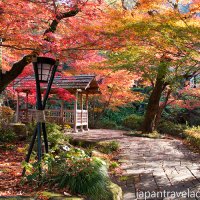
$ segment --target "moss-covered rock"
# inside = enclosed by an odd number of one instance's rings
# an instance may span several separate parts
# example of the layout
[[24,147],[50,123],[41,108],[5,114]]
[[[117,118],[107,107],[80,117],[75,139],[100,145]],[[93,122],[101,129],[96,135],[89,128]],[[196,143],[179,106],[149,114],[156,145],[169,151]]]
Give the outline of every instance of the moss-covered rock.
[[25,124],[19,123],[11,123],[10,125],[12,130],[16,135],[18,139],[26,138],[27,136],[27,130]]
[[110,182],[110,184],[108,188],[110,190],[111,194],[111,199],[109,200],[122,200],[123,198],[122,190],[121,187],[120,187],[116,184],[112,182]]

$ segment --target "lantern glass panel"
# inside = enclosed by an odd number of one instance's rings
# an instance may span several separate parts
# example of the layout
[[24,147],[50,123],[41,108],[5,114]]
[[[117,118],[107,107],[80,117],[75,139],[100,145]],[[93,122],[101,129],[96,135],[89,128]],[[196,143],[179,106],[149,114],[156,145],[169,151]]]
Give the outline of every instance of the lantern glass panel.
[[38,69],[39,81],[44,82],[48,82],[48,80],[51,74],[52,69],[52,65],[51,64],[43,63],[38,63]]

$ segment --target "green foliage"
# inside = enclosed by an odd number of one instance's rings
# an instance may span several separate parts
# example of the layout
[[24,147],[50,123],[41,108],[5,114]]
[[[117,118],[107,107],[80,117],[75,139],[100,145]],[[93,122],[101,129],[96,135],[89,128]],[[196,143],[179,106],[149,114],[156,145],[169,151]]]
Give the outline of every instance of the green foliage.
[[200,149],[200,126],[196,126],[191,127],[184,125],[179,124],[175,124],[172,122],[166,121],[162,121],[159,126],[158,128],[161,133],[168,134],[179,137],[183,138],[187,141],[194,147],[198,149]]
[[[64,144],[64,143],[69,141],[69,137],[65,136],[62,130],[62,127],[54,123],[46,123],[46,130],[48,137],[48,138],[49,143],[50,141],[51,147],[55,147],[55,148],[60,144]],[[28,132],[31,136],[32,135],[35,129],[36,125],[36,124],[34,121],[33,123],[29,123],[27,126]]]
[[200,109],[198,108],[192,109],[194,110],[189,110],[185,108],[181,108],[177,106],[176,107],[172,106],[167,106],[162,115],[164,119],[165,119],[178,123],[187,123],[191,126],[196,126],[200,125]]
[[187,109],[178,107],[179,106],[174,107],[176,106],[171,107],[173,106],[167,105],[162,114],[162,116],[165,120],[169,121],[173,121],[175,123],[186,123],[184,122],[188,121],[187,116],[186,118]]
[[109,178],[107,170],[107,166],[105,162],[98,158],[94,157],[90,157],[82,150],[78,148],[72,148],[66,152],[60,152],[57,156],[53,150],[51,153],[45,155],[43,161],[40,165],[43,166],[43,170],[42,179],[38,180],[38,164],[36,163],[32,164],[23,162],[23,166],[27,169],[28,174],[26,177],[28,181],[32,181],[32,183],[38,183],[43,184],[56,185],[60,188],[66,188],[70,190],[74,194],[80,194],[85,195],[90,198],[96,200],[109,200],[111,195],[108,188],[109,182]]
[[64,138],[65,140],[64,134],[61,130],[62,128],[58,125],[54,123],[46,123],[46,129],[48,136],[48,141],[50,142],[51,146],[51,147],[55,147],[56,148],[59,144],[63,144],[64,142]]
[[1,115],[0,120],[0,128],[2,129],[6,129],[9,125],[10,122],[11,124],[14,115],[14,111],[9,107],[5,106],[1,106],[0,109],[0,117]]
[[174,123],[170,121],[162,120],[164,121],[161,121],[157,128],[160,133],[165,134],[169,134],[175,136],[183,137],[184,136],[183,134],[184,130],[186,127],[185,125],[177,124]]
[[109,129],[117,129],[117,125],[116,122],[112,121],[111,121],[108,119],[104,119],[100,121],[101,122],[96,125],[100,128]]
[[108,182],[107,170],[104,163],[98,158],[93,158],[92,161],[91,161],[87,159],[82,159],[77,161],[73,163],[76,167],[71,168],[71,166],[67,166],[67,165],[62,169],[62,173],[57,176],[56,177],[56,182],[59,183],[60,188],[68,186],[72,192],[86,195],[92,197],[92,199],[104,199],[105,196],[108,196],[108,192],[106,187]]
[[119,165],[117,162],[113,161],[112,161],[109,166],[110,169],[114,169],[120,166]]
[[0,142],[11,142],[15,140],[16,139],[16,135],[11,129],[3,130],[5,129],[0,129]]
[[83,150],[77,149],[73,149],[68,152],[54,158],[53,162],[51,162],[51,171],[47,175],[47,180],[54,184],[58,184],[60,188],[68,187],[72,193],[76,193],[81,194],[88,196],[92,199],[100,200],[101,199],[109,199],[109,192],[107,187],[109,180],[107,172],[107,167],[105,162],[98,158],[91,158],[85,154]]
[[124,127],[135,130],[135,129],[139,129],[142,124],[143,120],[144,120],[143,116],[140,116],[138,115],[133,114],[129,116],[124,119],[123,122]]
[[[123,128],[121,125],[124,118],[136,112],[136,108],[132,104],[128,104],[124,106],[117,107],[114,109],[106,109],[102,114],[101,110],[103,109],[97,109],[94,111],[91,109],[90,113],[94,112],[92,113],[94,114],[89,115],[90,119],[89,122],[89,126],[95,128],[99,127],[97,128],[114,129],[119,129]],[[103,106],[98,100],[97,103],[100,108]]]
[[26,124],[27,132],[29,136],[33,136],[31,135],[33,134],[36,127],[36,122],[33,121],[33,122]]
[[107,154],[112,153],[118,150],[119,148],[120,147],[118,142],[116,141],[111,141],[107,142],[101,142],[97,144],[97,149],[101,152]]
[[121,124],[124,118],[130,115],[135,113],[136,111],[136,110],[133,106],[129,105],[125,105],[127,106],[123,106],[116,108],[118,109],[113,110],[111,109],[107,109],[104,114],[102,120],[105,120],[114,122],[117,124],[115,125],[120,124]]
[[132,90],[134,92],[138,92],[146,94],[150,94],[151,90],[152,92],[152,87],[151,86],[147,86],[145,87],[133,87]]
[[135,137],[145,137],[157,139],[155,138],[161,138],[160,134],[156,131],[155,131],[151,133],[143,133],[140,131],[130,131],[132,132],[126,134],[124,135]]
[[184,136],[185,136],[187,141],[193,146],[199,149],[200,151],[200,126],[196,126],[198,127],[188,127],[184,132]]
[[[26,169],[26,174],[24,178],[29,182],[33,183],[31,184],[36,183],[41,184],[42,180],[40,178],[39,180],[40,174],[39,167],[41,167],[41,163],[36,162],[32,163],[28,163],[24,161],[23,160],[21,164],[22,166],[22,167]],[[24,181],[23,179],[22,181]]]
[[11,130],[10,125],[11,121],[12,122],[14,111],[9,107],[4,106],[0,107],[0,117],[1,115],[0,120],[0,142],[9,142],[13,141],[16,137],[15,133]]
[[112,153],[118,150],[120,146],[118,142],[116,141],[97,142],[92,141],[82,140],[74,139],[76,140],[71,139],[70,142],[70,144],[80,147],[82,147],[86,148],[86,152],[87,152],[89,156],[91,153],[91,151],[95,149],[102,153],[103,153],[107,154]]

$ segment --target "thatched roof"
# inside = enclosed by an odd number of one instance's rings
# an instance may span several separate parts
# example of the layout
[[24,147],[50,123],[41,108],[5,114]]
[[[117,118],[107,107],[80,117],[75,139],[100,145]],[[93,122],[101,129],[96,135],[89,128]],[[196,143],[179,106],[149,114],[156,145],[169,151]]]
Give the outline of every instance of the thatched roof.
[[78,76],[60,77],[56,77],[54,81],[54,84],[61,88],[67,89],[68,91],[73,92],[77,89],[81,89],[83,93],[85,92],[90,93],[97,94],[95,93],[100,93],[99,87],[97,82],[95,78],[97,76],[93,75],[78,75]]
[[[94,75],[79,75],[75,76],[70,76],[66,77],[56,76],[53,83],[52,89],[52,91],[54,87],[61,88],[65,89],[72,93],[73,93],[77,90],[83,92],[81,93],[95,94],[99,94],[101,93],[97,82],[95,77],[97,77]],[[29,76],[27,77],[19,79],[21,78],[16,78],[13,84],[14,89],[20,88],[18,89],[25,91],[26,91],[34,87],[34,85],[31,85],[30,82],[35,83],[35,79],[34,76]]]

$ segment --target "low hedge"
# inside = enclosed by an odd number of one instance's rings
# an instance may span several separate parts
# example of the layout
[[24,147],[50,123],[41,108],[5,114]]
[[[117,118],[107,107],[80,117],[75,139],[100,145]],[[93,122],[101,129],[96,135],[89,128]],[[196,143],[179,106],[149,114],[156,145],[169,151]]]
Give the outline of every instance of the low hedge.
[[127,117],[123,120],[123,126],[126,128],[133,129],[131,130],[136,130],[140,128],[143,122],[144,118],[145,117],[141,116],[138,115],[133,114]]
[[167,134],[180,137],[184,137],[184,133],[183,135],[185,129],[187,128],[186,125],[176,124],[170,121],[164,121],[164,120],[159,123],[161,124],[159,124],[157,129],[159,133],[163,134]]
[[192,127],[191,127],[184,125],[180,124],[176,124],[170,121],[161,121],[158,127],[158,129],[159,133],[164,134],[168,134],[173,136],[180,137],[184,139],[190,143],[191,145],[200,150],[200,126]]

